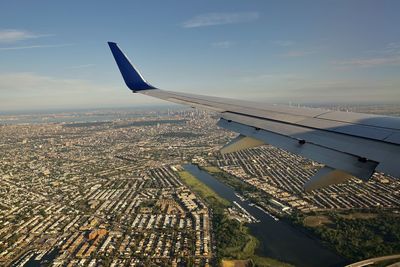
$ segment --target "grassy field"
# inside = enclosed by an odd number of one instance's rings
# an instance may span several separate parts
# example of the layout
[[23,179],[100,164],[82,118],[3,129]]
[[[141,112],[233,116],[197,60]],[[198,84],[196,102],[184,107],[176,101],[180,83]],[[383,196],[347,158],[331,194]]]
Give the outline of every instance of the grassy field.
[[203,166],[205,167],[201,167],[203,168],[210,173],[219,173],[223,171],[217,167],[213,166]]
[[345,219],[373,219],[377,217],[379,215],[375,213],[369,213],[353,212],[355,213],[347,214],[339,214],[338,216]]
[[264,257],[260,257],[256,255],[254,255],[251,259],[252,266],[261,267],[293,267],[293,265],[287,264],[274,259]]
[[222,267],[253,267],[257,266],[272,267],[289,267],[293,265],[291,265],[285,264],[275,260],[267,258],[255,256],[253,256],[252,259],[248,260],[222,260]]
[[315,227],[320,226],[326,224],[332,223],[332,222],[327,216],[321,215],[316,215],[314,216],[309,216],[305,217],[303,222],[305,226],[311,227]]
[[248,260],[222,260],[222,267],[247,267],[251,266],[251,262]]
[[221,197],[213,190],[200,181],[195,177],[193,175],[186,171],[181,171],[180,170],[179,175],[183,182],[199,195],[200,197],[214,205],[217,205],[222,207],[226,207],[230,206],[230,205],[229,201]]

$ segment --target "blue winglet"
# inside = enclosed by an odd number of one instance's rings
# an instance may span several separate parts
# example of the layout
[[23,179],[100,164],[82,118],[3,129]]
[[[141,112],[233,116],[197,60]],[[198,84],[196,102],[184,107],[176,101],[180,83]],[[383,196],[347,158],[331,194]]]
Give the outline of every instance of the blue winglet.
[[146,82],[145,80],[139,72],[133,65],[126,56],[119,48],[116,43],[112,42],[107,42],[110,48],[116,62],[125,82],[129,89],[130,89],[134,92],[143,90],[156,89],[156,88]]

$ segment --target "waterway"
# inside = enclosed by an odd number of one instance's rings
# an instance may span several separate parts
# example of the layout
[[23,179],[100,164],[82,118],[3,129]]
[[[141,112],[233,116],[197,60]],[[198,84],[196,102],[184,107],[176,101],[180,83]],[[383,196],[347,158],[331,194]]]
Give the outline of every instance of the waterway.
[[271,216],[254,206],[250,206],[251,202],[247,200],[242,201],[235,193],[234,189],[218,180],[207,172],[200,169],[195,165],[189,164],[183,166],[185,170],[189,172],[224,198],[232,202],[235,201],[261,222],[248,224],[251,233],[259,239],[260,245],[256,254],[276,259],[298,266],[316,267],[325,266],[342,266],[347,263],[344,259],[322,245],[318,240],[314,239],[285,221],[279,220],[277,221]]

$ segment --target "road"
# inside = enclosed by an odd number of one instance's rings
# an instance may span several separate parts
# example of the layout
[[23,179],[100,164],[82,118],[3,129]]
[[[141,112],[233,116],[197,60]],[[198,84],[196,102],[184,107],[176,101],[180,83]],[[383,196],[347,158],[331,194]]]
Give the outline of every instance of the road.
[[394,254],[396,255],[392,255],[386,256],[373,258],[357,262],[346,266],[347,267],[359,267],[371,265],[379,262],[396,259],[400,259],[400,254]]

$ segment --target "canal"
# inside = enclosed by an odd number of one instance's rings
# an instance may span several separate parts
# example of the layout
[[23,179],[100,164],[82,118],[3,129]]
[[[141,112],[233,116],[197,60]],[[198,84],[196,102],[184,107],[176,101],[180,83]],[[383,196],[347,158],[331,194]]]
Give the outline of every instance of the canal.
[[323,266],[341,266],[345,265],[346,261],[335,253],[326,248],[318,241],[310,237],[298,229],[286,222],[280,220],[276,221],[273,217],[254,206],[250,206],[250,201],[242,201],[239,197],[235,195],[235,191],[230,186],[226,185],[215,178],[207,172],[200,169],[195,165],[188,164],[183,166],[185,170],[189,172],[224,198],[231,202],[236,201],[260,222],[248,224],[251,233],[259,239],[260,243],[257,254],[290,263],[296,266],[318,267]]

